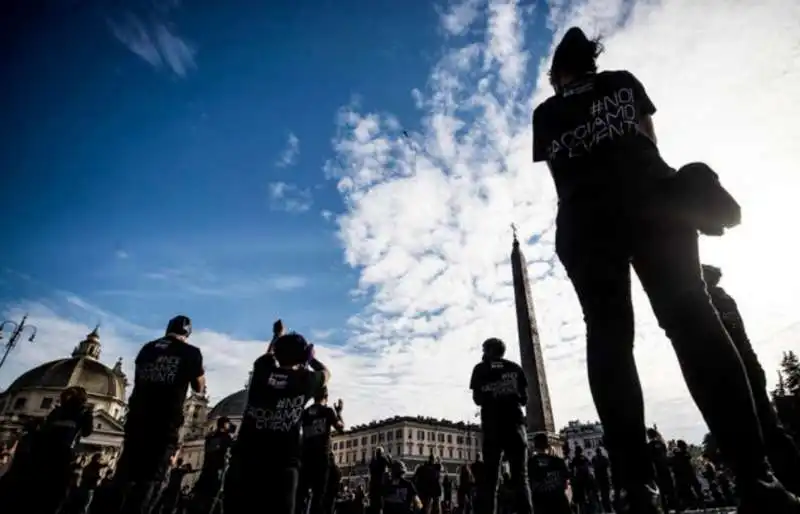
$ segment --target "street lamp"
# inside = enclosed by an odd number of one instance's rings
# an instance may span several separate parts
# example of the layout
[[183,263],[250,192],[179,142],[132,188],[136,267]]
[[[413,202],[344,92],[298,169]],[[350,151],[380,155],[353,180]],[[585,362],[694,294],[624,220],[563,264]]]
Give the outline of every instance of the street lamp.
[[5,349],[2,357],[0,360],[0,369],[4,364],[9,354],[16,346],[21,335],[26,328],[31,328],[31,333],[28,339],[29,342],[33,342],[37,333],[37,329],[34,325],[26,324],[27,317],[27,313],[19,323],[13,321],[7,320],[0,323],[0,339],[3,339],[3,331],[6,326],[14,327],[8,340],[4,345]]

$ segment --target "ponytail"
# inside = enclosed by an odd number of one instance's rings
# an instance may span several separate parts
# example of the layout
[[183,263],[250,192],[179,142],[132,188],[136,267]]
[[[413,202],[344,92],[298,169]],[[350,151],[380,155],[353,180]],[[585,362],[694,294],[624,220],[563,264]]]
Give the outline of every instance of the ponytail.
[[565,34],[555,50],[550,72],[552,78],[565,75],[577,77],[597,71],[596,59],[604,50],[599,38],[591,40],[587,37],[583,30],[577,27],[572,27]]

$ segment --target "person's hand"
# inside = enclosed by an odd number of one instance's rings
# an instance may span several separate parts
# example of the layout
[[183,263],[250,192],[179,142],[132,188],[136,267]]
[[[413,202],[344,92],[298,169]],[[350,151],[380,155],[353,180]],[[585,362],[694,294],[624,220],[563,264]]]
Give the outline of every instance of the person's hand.
[[310,342],[307,346],[306,351],[306,362],[310,362],[314,360],[315,358],[315,353],[314,344]]
[[285,329],[281,319],[279,319],[273,323],[273,336],[276,338],[281,336],[285,334]]
[[334,409],[335,409],[337,413],[341,413],[343,409],[343,403],[342,399],[338,399],[336,403],[334,405]]

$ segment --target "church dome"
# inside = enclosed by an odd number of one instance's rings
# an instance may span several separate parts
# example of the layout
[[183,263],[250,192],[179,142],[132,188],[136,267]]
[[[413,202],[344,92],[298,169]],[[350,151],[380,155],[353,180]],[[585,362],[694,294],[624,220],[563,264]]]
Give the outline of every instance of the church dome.
[[71,357],[48,362],[31,369],[20,376],[10,385],[4,393],[12,393],[32,389],[63,389],[73,386],[81,386],[90,394],[114,398],[124,402],[127,379],[122,371],[120,360],[112,369],[106,366],[98,360],[100,353],[99,331],[96,327],[74,350]]
[[213,407],[208,416],[209,421],[212,421],[224,416],[234,419],[242,418],[246,405],[248,392],[247,389],[243,389],[224,398]]

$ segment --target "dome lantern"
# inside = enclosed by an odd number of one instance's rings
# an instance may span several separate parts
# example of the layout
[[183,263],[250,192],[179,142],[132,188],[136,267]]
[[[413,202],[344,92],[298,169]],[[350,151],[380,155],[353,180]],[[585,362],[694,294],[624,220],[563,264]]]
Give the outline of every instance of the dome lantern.
[[99,360],[101,348],[99,337],[99,323],[72,352],[72,357],[79,357],[88,358],[96,360]]

